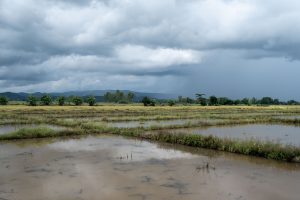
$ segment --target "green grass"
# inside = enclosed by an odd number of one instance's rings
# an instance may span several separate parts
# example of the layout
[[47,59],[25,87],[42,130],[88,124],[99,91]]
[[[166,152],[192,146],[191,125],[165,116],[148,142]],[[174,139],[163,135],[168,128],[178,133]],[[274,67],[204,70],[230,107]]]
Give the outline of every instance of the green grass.
[[152,140],[175,144],[187,145],[192,147],[205,148],[228,152],[261,157],[265,158],[270,159],[280,160],[289,162],[298,161],[300,156],[300,148],[298,147],[284,145],[276,143],[269,142],[265,142],[254,140],[245,140],[229,139],[221,138],[213,136],[209,136],[192,134],[176,133],[172,133],[161,131],[154,133],[146,134],[141,131],[137,130],[129,130],[121,129],[123,130],[115,131],[114,133],[125,136],[135,137]]
[[52,137],[77,135],[81,135],[83,132],[79,130],[61,130],[59,131],[53,130],[47,127],[44,127],[40,126],[42,127],[30,128],[22,128],[14,132],[8,133],[9,134],[0,135],[0,140],[9,140],[22,139],[41,138]]

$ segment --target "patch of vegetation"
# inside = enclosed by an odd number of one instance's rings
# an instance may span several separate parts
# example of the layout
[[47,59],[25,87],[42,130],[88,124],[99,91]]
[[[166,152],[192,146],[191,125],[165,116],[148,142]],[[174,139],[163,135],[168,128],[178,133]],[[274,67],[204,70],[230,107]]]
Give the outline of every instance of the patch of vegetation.
[[80,97],[76,96],[72,98],[72,102],[77,106],[84,104],[83,103],[83,99]]
[[127,103],[125,104],[133,102],[134,98],[135,98],[135,94],[133,92],[129,92],[126,94],[119,90],[115,91],[117,92],[106,92],[104,96],[104,100],[107,102],[122,103]]
[[30,107],[31,106],[37,106],[38,100],[38,98],[34,96],[28,96],[27,101]]
[[2,135],[0,135],[0,140],[4,140],[21,139],[39,138],[52,137],[64,136],[73,135],[78,135],[82,134],[82,131],[78,130],[66,130],[56,131],[51,129],[47,127],[44,127],[40,126],[42,127],[30,128],[22,128],[14,132]]
[[96,103],[96,98],[93,96],[89,96],[86,100],[86,101],[89,105],[90,106],[94,106]]
[[148,98],[147,96],[143,98],[141,102],[142,102],[144,106],[155,106],[155,104],[156,104],[154,100],[149,98],[149,96]]
[[45,95],[41,97],[41,101],[42,105],[50,105],[52,101],[52,100],[51,96],[47,95]]
[[66,98],[63,96],[61,96],[57,98],[57,101],[59,106],[63,106],[65,104]]
[[0,96],[0,105],[7,105],[8,103],[8,99],[6,97],[2,96]]

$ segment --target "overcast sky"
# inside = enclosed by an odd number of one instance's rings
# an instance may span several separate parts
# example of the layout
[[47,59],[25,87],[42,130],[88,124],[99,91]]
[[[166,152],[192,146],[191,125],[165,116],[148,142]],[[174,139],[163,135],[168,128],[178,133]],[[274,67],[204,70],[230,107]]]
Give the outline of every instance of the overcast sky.
[[128,89],[137,91],[173,93],[187,95],[192,95],[197,92],[235,98],[240,97],[253,97],[270,96],[285,99],[300,99],[300,0],[89,0],[0,0],[0,91],[28,92],[39,91],[44,92],[78,90],[111,89]]

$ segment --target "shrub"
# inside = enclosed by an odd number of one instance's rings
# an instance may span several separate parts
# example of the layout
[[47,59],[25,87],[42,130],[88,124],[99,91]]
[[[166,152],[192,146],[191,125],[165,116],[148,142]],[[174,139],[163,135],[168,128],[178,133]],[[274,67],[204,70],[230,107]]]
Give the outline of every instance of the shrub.
[[8,99],[6,97],[2,96],[0,96],[0,105],[7,105],[8,103]]

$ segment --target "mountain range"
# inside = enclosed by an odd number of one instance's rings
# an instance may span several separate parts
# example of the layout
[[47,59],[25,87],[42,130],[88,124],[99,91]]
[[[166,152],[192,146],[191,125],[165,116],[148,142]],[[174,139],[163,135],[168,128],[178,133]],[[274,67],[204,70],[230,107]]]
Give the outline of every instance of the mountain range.
[[[33,95],[31,96],[35,96],[39,98],[45,95],[49,95],[53,98],[55,98],[59,96],[66,96],[64,97],[75,96],[86,97],[91,95],[96,97],[97,101],[104,101],[104,94],[107,92],[114,92],[117,90],[85,90],[81,91],[77,91],[59,92],[52,92],[48,93],[40,92],[29,93],[21,92],[17,93],[13,92],[6,92],[0,93],[0,96],[4,96],[8,98],[9,100],[20,101],[26,101],[28,96]],[[145,96],[156,99],[173,99],[178,97],[179,96],[175,94],[155,93],[139,92],[127,90],[119,90],[125,94],[129,93],[127,92],[132,92],[136,95],[135,96],[134,100],[137,101],[141,100]]]

